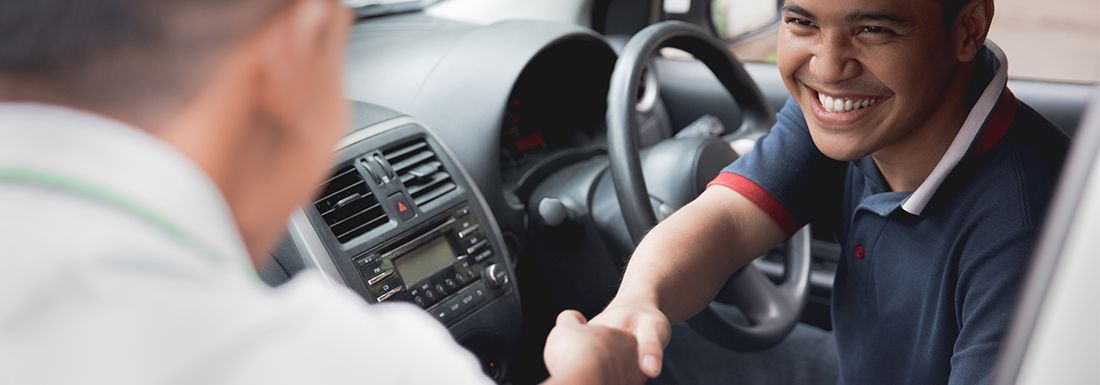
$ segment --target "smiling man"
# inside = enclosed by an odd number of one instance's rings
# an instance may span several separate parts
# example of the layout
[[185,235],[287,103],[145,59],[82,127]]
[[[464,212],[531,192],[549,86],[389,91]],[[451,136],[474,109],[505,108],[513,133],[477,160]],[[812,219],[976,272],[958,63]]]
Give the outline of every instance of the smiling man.
[[[637,247],[616,298],[591,322],[622,328],[638,338],[642,369],[653,378],[661,372],[665,345],[672,339],[664,381],[716,383],[987,384],[1028,260],[1067,146],[1066,137],[1006,89],[1008,59],[985,37],[994,13],[993,0],[788,0],[783,4],[777,56],[779,70],[792,97],[781,110],[772,132],[758,141],[755,150],[727,167],[700,197],[657,226]],[[833,234],[843,250],[833,292],[834,358],[829,337],[801,328],[778,348],[758,355],[739,355],[720,351],[678,325],[674,334],[669,325],[689,318],[704,308],[730,274],[807,224],[814,223],[814,231]]]

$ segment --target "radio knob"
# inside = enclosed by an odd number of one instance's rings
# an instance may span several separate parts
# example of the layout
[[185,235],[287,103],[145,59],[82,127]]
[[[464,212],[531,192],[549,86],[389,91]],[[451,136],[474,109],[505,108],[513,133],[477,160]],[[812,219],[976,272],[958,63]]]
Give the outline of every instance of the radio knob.
[[492,264],[486,267],[484,275],[488,277],[489,283],[495,288],[500,288],[509,282],[509,277],[506,272],[503,268],[496,264]]

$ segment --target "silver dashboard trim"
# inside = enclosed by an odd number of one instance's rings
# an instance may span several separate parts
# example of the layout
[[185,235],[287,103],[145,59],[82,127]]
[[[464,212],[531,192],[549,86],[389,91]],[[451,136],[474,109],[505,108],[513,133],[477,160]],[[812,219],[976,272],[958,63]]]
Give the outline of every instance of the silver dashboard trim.
[[319,236],[309,221],[304,209],[298,208],[292,213],[288,227],[291,239],[303,257],[303,263],[306,268],[311,268],[319,272],[325,282],[334,289],[339,285],[347,288],[347,283],[339,273],[333,261],[332,257],[325,248]]
[[[325,247],[316,230],[310,222],[304,209],[300,207],[291,214],[288,229],[292,240],[303,257],[303,263],[306,268],[311,268],[319,272],[327,284],[333,288],[340,286],[348,286],[336,267],[332,256]],[[357,143],[384,132],[409,124],[421,125],[409,117],[397,117],[363,128],[341,138],[335,147],[333,152],[339,152]]]

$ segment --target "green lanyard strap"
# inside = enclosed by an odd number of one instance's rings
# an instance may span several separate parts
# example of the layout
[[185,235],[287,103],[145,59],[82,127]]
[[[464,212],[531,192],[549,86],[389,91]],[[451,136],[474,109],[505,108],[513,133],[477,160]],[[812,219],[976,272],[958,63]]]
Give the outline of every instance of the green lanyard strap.
[[[31,184],[69,192],[94,199],[126,211],[156,226],[191,249],[214,261],[223,261],[227,259],[213,248],[204,243],[183,228],[167,219],[155,211],[117,193],[97,185],[71,177],[23,167],[0,167],[0,181]],[[255,271],[249,264],[244,270],[255,276]]]

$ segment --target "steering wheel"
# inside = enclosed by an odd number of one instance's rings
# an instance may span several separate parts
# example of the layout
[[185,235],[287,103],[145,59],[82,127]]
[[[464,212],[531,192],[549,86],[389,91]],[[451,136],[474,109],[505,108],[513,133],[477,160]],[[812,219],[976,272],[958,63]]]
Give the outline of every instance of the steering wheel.
[[[743,123],[739,133],[758,133],[768,129],[774,122],[774,115],[759,89],[742,66],[717,39],[694,25],[676,21],[666,21],[649,26],[632,37],[624,47],[613,73],[608,98],[608,149],[613,183],[629,234],[635,245],[658,222],[644,180],[638,145],[636,106],[639,87],[644,69],[659,48],[668,47],[683,50],[704,63],[736,101],[742,111]],[[788,335],[798,321],[807,297],[810,265],[810,236],[808,225],[785,243],[784,250],[785,274],[781,283],[777,285],[751,264],[733,274],[711,304],[699,314],[688,320],[688,325],[701,335],[722,346],[736,351],[760,351],[775,345]],[[748,326],[723,314],[723,304],[736,306],[744,313]]]

